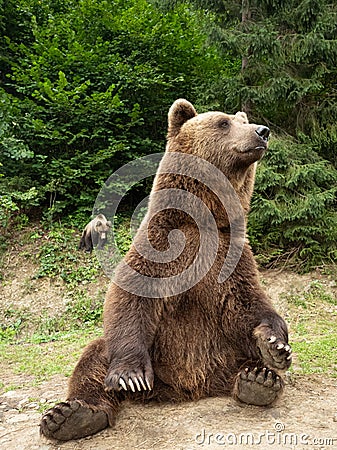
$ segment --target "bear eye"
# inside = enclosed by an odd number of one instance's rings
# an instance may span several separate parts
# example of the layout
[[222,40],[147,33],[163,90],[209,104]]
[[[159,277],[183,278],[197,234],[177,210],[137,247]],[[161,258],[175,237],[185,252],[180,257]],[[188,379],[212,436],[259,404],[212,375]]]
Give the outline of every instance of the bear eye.
[[221,119],[218,123],[219,128],[223,128],[225,129],[229,127],[230,123],[231,122],[227,119]]

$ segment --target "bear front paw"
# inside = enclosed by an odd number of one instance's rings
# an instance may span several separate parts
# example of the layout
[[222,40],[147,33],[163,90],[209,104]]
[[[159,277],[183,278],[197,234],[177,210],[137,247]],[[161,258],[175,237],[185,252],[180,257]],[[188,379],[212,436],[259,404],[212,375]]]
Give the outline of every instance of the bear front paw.
[[270,327],[260,326],[255,329],[254,334],[257,340],[257,347],[259,348],[262,358],[263,364],[269,367],[280,370],[285,370],[289,368],[291,364],[292,360],[292,350],[289,344],[282,338],[276,335]]
[[108,391],[114,390],[119,391],[124,390],[126,391],[131,390],[131,392],[152,390],[153,386],[154,377],[151,363],[143,364],[135,364],[121,363],[117,364],[112,361],[105,379],[105,390]]

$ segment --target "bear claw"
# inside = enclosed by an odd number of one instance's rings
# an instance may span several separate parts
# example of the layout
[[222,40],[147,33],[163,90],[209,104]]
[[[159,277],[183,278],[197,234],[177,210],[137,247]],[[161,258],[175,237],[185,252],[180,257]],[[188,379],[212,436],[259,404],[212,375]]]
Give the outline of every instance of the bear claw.
[[107,393],[113,390],[118,391],[131,391],[134,393],[143,391],[152,390],[154,376],[151,361],[148,355],[138,360],[136,358],[132,361],[119,361],[113,360],[111,362],[106,375],[104,384],[106,384],[104,388]]
[[121,385],[123,389],[127,391],[127,389],[128,389],[126,384],[124,380],[121,378],[119,380],[119,384]]
[[[153,390],[149,381],[145,376],[145,380],[146,384],[144,382],[143,378],[139,376],[139,377],[128,378],[128,382],[126,383],[122,376],[119,380],[119,384],[123,390],[128,391],[128,386],[130,387],[132,392],[136,392],[135,386],[140,393],[142,389],[146,391],[147,389],[149,390]],[[110,390],[107,387],[106,390]]]

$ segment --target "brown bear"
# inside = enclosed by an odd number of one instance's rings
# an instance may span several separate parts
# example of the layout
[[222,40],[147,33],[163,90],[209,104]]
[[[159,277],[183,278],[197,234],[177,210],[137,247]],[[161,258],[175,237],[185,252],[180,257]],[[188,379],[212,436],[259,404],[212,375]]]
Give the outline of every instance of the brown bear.
[[112,225],[111,221],[108,221],[103,214],[98,214],[95,218],[90,221],[85,227],[82,234],[78,248],[80,250],[85,249],[86,252],[91,253],[93,249],[96,245],[98,249],[102,249],[107,241],[107,234]]
[[[86,347],[69,381],[67,401],[58,404],[43,415],[40,427],[41,433],[49,438],[68,440],[88,436],[114,424],[121,402],[126,399],[168,401],[196,400],[202,397],[232,395],[239,403],[262,406],[271,404],[278,399],[283,389],[282,373],[291,365],[291,349],[288,343],[287,327],[261,288],[256,264],[245,233],[245,225],[254,183],[256,164],[266,151],[269,132],[267,127],[248,123],[246,114],[241,112],[232,115],[216,112],[197,114],[192,104],[180,98],[169,109],[167,148],[158,170],[151,193],[147,215],[142,223],[126,256],[116,269],[115,278],[107,293],[104,309],[104,335]],[[152,249],[149,254],[148,243]]]

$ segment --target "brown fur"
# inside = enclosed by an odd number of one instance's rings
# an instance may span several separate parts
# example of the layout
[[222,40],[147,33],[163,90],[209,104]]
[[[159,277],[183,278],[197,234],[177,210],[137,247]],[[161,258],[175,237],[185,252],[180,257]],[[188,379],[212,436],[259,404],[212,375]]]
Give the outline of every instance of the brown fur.
[[[226,175],[238,196],[245,216],[248,212],[255,178],[256,162],[264,153],[260,138],[256,133],[257,125],[249,124],[245,114],[227,115],[220,112],[212,112],[198,115],[192,105],[185,100],[177,100],[169,111],[168,139],[166,153],[160,165],[150,197],[148,230],[146,220],[142,223],[132,246],[119,267],[106,297],[104,312],[104,336],[86,348],[70,380],[68,399],[79,399],[96,408],[104,410],[108,414],[110,425],[114,422],[120,401],[128,397],[135,398],[181,401],[209,396],[234,395],[240,402],[240,386],[239,379],[242,368],[266,367],[259,347],[272,335],[285,344],[288,340],[286,324],[276,312],[260,286],[257,267],[245,234],[245,220],[240,224],[240,208],[234,204],[230,189],[217,182],[217,175],[214,169],[214,183],[219,192],[215,192],[200,181],[176,173],[179,168],[179,153],[197,156],[211,163]],[[159,287],[155,298],[131,294],[144,285],[144,280],[125,270],[125,262],[140,274],[153,278],[171,277],[188,268],[200,252],[201,244],[198,227],[188,214],[175,208],[162,210],[153,217],[152,212],[162,205],[163,199],[157,194],[168,188],[192,193],[204,203],[212,213],[217,226],[212,228],[211,220],[205,216],[200,228],[206,232],[210,245],[218,239],[219,245],[215,260],[206,276],[185,292],[171,296],[170,289],[176,289],[174,283]],[[186,240],[184,249],[173,262],[154,262],[140,254],[147,235],[152,247],[162,253],[170,248],[168,233],[178,229],[183,232]],[[229,233],[233,217],[239,221],[234,238],[234,253],[244,249],[234,271],[225,282],[219,284],[218,279],[229,248]],[[126,379],[135,375],[151,383],[152,390],[136,393],[121,391],[119,383],[120,377]],[[201,256],[199,265],[207,264],[209,257],[207,250]],[[194,159],[188,164],[190,170],[197,172],[199,164]],[[281,364],[283,369],[290,365],[289,361]],[[175,151],[174,160],[167,155]],[[170,207],[170,195],[165,200]],[[172,161],[176,161],[177,167],[172,167]],[[129,286],[128,291],[119,286]]]

